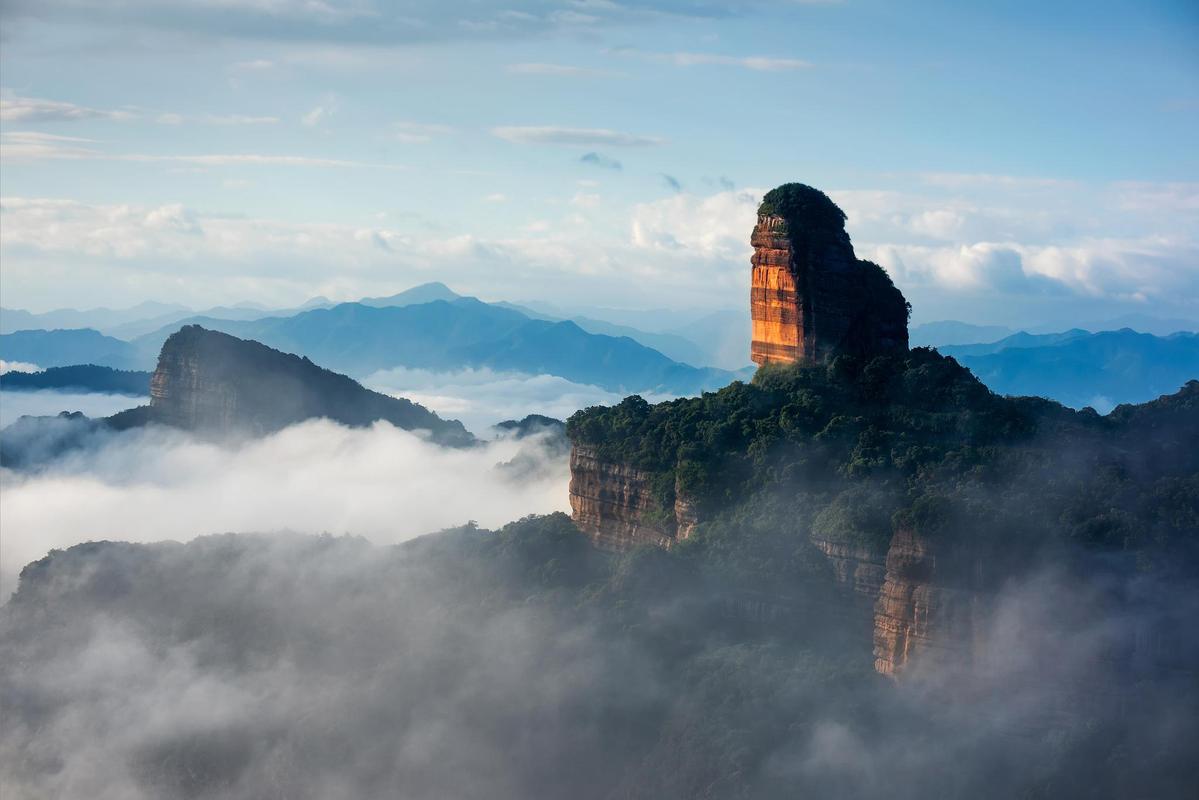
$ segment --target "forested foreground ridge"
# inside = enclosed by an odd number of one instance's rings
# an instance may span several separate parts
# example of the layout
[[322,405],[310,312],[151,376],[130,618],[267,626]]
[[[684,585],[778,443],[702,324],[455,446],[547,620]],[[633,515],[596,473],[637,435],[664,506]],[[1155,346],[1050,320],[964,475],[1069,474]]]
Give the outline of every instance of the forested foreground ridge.
[[[1193,744],[1199,734],[1196,550],[1199,510],[1195,463],[1199,385],[1105,418],[1038,400],[997,398],[947,358],[919,349],[900,357],[764,369],[755,381],[689,400],[649,406],[637,399],[576,415],[568,424],[576,444],[655,476],[663,510],[683,491],[694,499],[697,523],[686,538],[616,551],[594,547],[567,516],[530,517],[493,532],[469,525],[385,549],[354,538],[252,535],[203,537],[187,545],[92,543],[53,553],[23,570],[19,591],[2,612],[0,678],[10,711],[0,739],[8,786],[35,795],[67,786],[117,787],[128,797],[708,797],[1186,797],[1198,776]],[[871,585],[868,556],[886,549],[877,584]],[[903,592],[921,617],[903,619]]]
[[[19,796],[287,798],[874,798],[1191,798],[1199,780],[1199,380],[1146,404],[1119,406],[1106,416],[1037,398],[996,396],[953,358],[907,344],[907,303],[880,268],[855,256],[839,209],[819,190],[793,183],[767,195],[754,230],[751,295],[756,376],[701,395],[652,405],[638,395],[569,418],[571,515],[530,516],[493,531],[469,524],[387,548],[349,537],[250,534],[203,536],[187,544],[94,542],[51,553],[23,570],[17,594],[0,610],[0,685],[7,713],[0,734],[0,794]],[[462,427],[261,345],[190,327],[168,341],[151,385],[152,406],[133,413],[191,431],[264,433],[315,415],[361,426],[378,418],[454,436]],[[514,434],[564,450],[557,421],[533,417],[503,426]],[[520,459],[496,467],[520,478]]]

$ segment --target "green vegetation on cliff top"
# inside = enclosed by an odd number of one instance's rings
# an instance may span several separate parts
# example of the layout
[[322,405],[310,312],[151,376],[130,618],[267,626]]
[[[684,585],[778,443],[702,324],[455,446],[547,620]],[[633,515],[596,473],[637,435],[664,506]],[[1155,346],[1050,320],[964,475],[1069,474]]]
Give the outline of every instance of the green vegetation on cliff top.
[[1143,568],[1164,567],[1178,557],[1199,564],[1199,382],[1191,381],[1176,394],[1142,406],[1122,406],[1105,418],[1088,409],[1079,413],[1039,398],[996,396],[953,360],[926,348],[864,361],[842,355],[829,366],[770,367],[759,370],[752,383],[735,383],[714,393],[652,405],[635,395],[610,408],[594,407],[576,413],[567,424],[573,442],[594,448],[602,460],[627,463],[655,474],[654,484],[663,510],[672,507],[677,489],[698,506],[703,522],[680,550],[742,561],[746,574],[774,574],[785,584],[798,572],[824,568],[805,544],[811,537],[863,546],[880,555],[896,526],[930,536],[949,535],[956,547],[1016,552],[1073,542],[1136,556]]

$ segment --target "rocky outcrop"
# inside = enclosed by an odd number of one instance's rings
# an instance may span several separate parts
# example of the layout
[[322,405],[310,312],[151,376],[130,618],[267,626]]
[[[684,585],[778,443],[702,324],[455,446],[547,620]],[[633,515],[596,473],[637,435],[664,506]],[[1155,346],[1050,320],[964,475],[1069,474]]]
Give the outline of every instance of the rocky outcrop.
[[938,553],[937,545],[909,529],[900,527],[894,534],[887,554],[885,578],[875,606],[874,639],[875,670],[881,674],[896,677],[917,658],[926,664],[960,663],[973,655],[972,644],[985,596],[971,586],[971,567],[960,554]]
[[813,543],[829,560],[836,583],[863,604],[873,606],[879,595],[884,583],[885,575],[884,557],[869,547],[813,538]]
[[865,356],[907,348],[907,302],[877,264],[857,259],[844,227],[845,215],[825,194],[802,184],[785,184],[768,193],[759,209],[758,220],[752,234],[751,316],[752,322],[751,359],[756,363],[823,363],[842,353]]
[[346,376],[326,370],[301,357],[276,351],[262,344],[194,326],[186,326],[166,340],[150,383],[150,420],[214,436],[262,435],[311,418],[326,418],[351,426],[365,426],[381,419],[403,429],[426,431],[435,442],[452,445],[468,445],[474,439],[458,421],[444,420],[416,403],[370,391]]
[[673,502],[664,502],[656,488],[657,474],[626,465],[602,460],[593,447],[576,444],[571,450],[569,496],[573,521],[600,548],[616,551],[624,551],[643,544],[667,546],[690,535],[700,520],[695,503],[676,489]]

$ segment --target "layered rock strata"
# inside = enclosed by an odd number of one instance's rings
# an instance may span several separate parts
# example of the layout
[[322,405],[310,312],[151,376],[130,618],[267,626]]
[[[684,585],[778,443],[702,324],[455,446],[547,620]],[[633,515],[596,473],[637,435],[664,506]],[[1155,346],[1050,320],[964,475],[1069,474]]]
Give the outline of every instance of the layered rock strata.
[[825,362],[842,353],[866,356],[908,347],[906,302],[879,265],[857,259],[844,225],[845,215],[822,192],[801,184],[785,184],[765,195],[752,236],[751,313],[752,325],[751,358],[756,364]]
[[874,610],[874,651],[876,672],[894,677],[917,660],[930,666],[962,663],[973,656],[973,642],[984,597],[969,581],[971,569],[959,555],[955,557],[939,554],[935,545],[909,529],[899,528],[893,536],[887,553],[885,577]]
[[665,506],[655,490],[655,474],[626,465],[603,461],[592,447],[576,445],[571,450],[569,496],[574,522],[597,546],[607,550],[624,551],[643,544],[667,546],[690,535],[699,519],[694,503],[676,490],[674,502]]
[[885,580],[885,556],[877,553],[870,547],[830,541],[813,537],[812,542],[829,560],[836,583],[860,602],[872,608],[879,595]]

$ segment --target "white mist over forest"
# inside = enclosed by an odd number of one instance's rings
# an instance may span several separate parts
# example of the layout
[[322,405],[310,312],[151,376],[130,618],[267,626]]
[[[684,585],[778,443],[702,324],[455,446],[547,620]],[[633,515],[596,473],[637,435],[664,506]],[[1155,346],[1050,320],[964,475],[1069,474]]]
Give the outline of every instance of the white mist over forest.
[[4,529],[0,542],[0,594],[8,598],[20,568],[51,550],[93,540],[184,541],[210,533],[287,531],[359,535],[384,545],[471,521],[493,527],[527,514],[567,510],[565,456],[545,450],[542,438],[500,439],[469,449],[445,449],[385,423],[357,430],[316,419],[263,438],[222,444],[205,441],[187,433],[159,428],[100,435],[85,449],[66,454],[33,474],[1,470],[0,512]]

